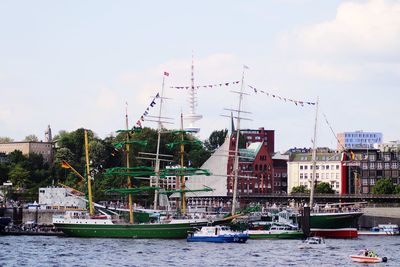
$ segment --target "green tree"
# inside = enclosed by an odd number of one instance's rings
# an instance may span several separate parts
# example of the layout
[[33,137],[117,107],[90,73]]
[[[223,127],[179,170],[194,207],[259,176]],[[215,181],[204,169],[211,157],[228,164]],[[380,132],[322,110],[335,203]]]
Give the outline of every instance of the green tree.
[[216,130],[211,133],[210,137],[206,140],[204,144],[207,150],[209,151],[213,151],[219,147],[224,143],[227,133],[228,135],[228,130],[226,129],[222,130]]
[[400,184],[398,184],[397,186],[396,184],[395,190],[395,194],[400,194]]
[[20,150],[14,150],[14,151],[8,154],[7,157],[8,160],[10,164],[15,164],[22,163],[27,161],[27,157],[24,156]]
[[33,134],[26,136],[24,140],[24,141],[29,142],[38,142],[39,140],[37,136]]
[[19,164],[16,164],[10,169],[9,174],[8,173],[10,179],[13,184],[14,187],[21,188],[25,188],[25,186],[28,181],[30,176],[30,172],[24,168]]
[[303,185],[299,185],[301,186],[293,187],[291,192],[292,194],[299,193],[309,193],[309,190]]
[[372,193],[375,194],[393,194],[395,191],[395,187],[392,182],[390,178],[382,178],[378,180],[372,190]]
[[315,193],[328,194],[334,194],[335,192],[331,187],[329,183],[323,182],[319,183],[315,186]]

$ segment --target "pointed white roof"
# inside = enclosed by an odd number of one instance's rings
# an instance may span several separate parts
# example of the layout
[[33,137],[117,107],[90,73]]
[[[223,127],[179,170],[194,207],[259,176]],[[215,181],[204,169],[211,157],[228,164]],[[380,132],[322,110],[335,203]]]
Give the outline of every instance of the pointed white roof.
[[211,188],[215,191],[203,192],[191,192],[186,194],[187,197],[210,197],[227,196],[227,171],[229,151],[229,147],[230,139],[228,134],[224,142],[210,157],[201,167],[201,169],[205,169],[211,172],[211,176],[198,175],[189,177],[189,178],[186,182],[186,188],[190,190],[202,189],[206,186]]

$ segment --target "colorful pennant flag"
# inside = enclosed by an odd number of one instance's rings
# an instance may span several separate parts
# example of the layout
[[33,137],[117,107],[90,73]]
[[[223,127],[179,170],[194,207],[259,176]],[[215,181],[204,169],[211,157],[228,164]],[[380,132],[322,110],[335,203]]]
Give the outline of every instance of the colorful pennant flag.
[[[241,82],[239,81],[236,81],[232,82],[228,82],[215,84],[203,85],[196,86],[194,87],[198,89],[201,88],[211,88],[219,86],[219,87],[224,86],[222,85],[229,86],[230,84],[235,85],[233,84],[238,84]],[[192,87],[188,86],[172,86],[169,88],[182,89],[188,89]]]
[[287,102],[288,101],[292,102],[293,103],[297,106],[299,105],[303,107],[305,104],[310,105],[314,105],[317,103],[313,102],[308,102],[296,100],[291,99],[279,96],[280,95],[271,94],[265,91],[261,90],[258,89],[250,85],[247,86],[254,91],[254,94],[257,94],[258,92],[268,95],[266,96],[271,96],[272,98]]

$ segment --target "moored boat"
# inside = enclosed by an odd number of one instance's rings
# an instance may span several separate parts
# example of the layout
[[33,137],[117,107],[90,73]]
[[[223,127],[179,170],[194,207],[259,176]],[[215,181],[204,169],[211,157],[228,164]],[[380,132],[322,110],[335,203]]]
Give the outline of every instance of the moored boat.
[[399,230],[399,226],[396,224],[379,224],[378,226],[374,227],[369,231],[360,231],[359,230],[358,235],[369,236],[393,236],[398,235],[400,234]]
[[300,239],[304,237],[304,232],[298,229],[293,229],[289,226],[284,226],[272,225],[269,230],[247,230],[246,233],[249,234],[249,238],[252,239]]
[[212,227],[206,226],[208,227],[204,227],[194,232],[188,234],[187,241],[190,242],[201,242],[224,243],[245,243],[249,237],[248,233],[236,232],[229,229],[231,228],[224,226],[210,226]]
[[135,224],[131,224],[121,221],[113,219],[111,216],[99,217],[91,217],[87,214],[77,214],[77,212],[53,217],[53,223],[56,228],[60,230],[68,236],[79,237],[92,237],[115,238],[133,238],[144,239],[148,238],[171,239],[182,239],[186,238],[189,231],[193,231],[200,227],[208,225],[215,225],[228,223],[235,217],[228,217],[223,219],[211,221],[206,221],[201,219],[173,220],[169,222],[162,222]]
[[359,218],[363,213],[355,211],[353,212],[324,213],[317,213],[311,214],[310,219],[310,227],[311,235],[333,238],[354,238],[358,237],[357,223]]

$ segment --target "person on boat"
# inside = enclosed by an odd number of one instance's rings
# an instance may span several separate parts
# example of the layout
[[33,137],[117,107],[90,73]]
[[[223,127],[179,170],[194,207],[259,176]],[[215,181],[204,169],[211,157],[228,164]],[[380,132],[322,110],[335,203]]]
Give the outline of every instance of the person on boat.
[[367,250],[369,249],[364,249],[362,252],[362,253],[364,256],[368,256],[369,251]]
[[377,254],[373,251],[369,251],[368,253],[368,257],[377,257]]

